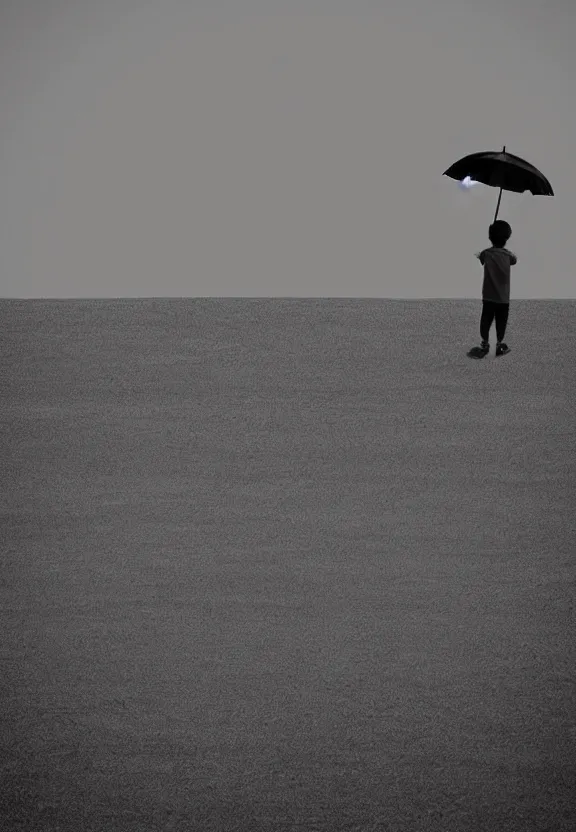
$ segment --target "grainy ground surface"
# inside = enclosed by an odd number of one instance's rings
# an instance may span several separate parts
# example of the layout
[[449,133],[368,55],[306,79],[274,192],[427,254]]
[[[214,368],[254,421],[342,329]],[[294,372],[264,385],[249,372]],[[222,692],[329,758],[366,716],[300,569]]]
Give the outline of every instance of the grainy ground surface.
[[572,832],[576,826],[576,640],[575,636],[576,398],[574,302],[513,301],[508,330],[509,356],[488,359],[471,361],[465,352],[479,341],[480,301],[184,300],[106,301],[4,301],[0,302],[2,454],[0,610],[1,830],[72,832],[220,831],[441,832]]

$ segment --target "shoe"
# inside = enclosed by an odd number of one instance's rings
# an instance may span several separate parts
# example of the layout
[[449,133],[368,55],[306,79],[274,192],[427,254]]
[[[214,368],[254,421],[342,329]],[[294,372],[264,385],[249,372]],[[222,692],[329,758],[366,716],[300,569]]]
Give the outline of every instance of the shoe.
[[504,343],[498,345],[497,344],[495,356],[501,356],[506,354],[510,352],[510,348]]
[[487,346],[481,346],[472,348],[467,354],[471,358],[481,359],[485,357],[489,352],[489,345]]

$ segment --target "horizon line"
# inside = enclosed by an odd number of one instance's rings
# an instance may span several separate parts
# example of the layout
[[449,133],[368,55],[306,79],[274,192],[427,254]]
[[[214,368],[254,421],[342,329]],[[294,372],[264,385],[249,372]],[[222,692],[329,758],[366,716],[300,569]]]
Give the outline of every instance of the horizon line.
[[[156,300],[256,300],[292,300],[296,301],[309,300],[346,300],[411,301],[415,302],[430,301],[465,301],[482,302],[482,297],[447,297],[403,297],[373,296],[346,296],[334,295],[294,296],[288,295],[274,296],[262,295],[246,296],[224,295],[201,295],[197,296],[177,295],[154,295],[134,296],[130,295],[114,296],[106,296],[0,296],[0,302],[5,301],[106,301],[120,300],[131,301]],[[509,302],[522,301],[571,301],[576,302],[576,296],[572,297],[515,297]]]

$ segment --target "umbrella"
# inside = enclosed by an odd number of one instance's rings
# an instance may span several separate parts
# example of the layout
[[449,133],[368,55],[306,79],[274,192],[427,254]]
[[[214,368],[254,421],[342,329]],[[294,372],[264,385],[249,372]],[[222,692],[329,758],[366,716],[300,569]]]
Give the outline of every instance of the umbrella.
[[472,179],[486,185],[500,188],[494,221],[497,219],[503,190],[519,193],[529,191],[534,195],[554,195],[551,184],[539,170],[523,159],[507,152],[505,145],[502,151],[496,151],[482,152],[468,155],[455,163],[443,174],[461,182],[467,175]]

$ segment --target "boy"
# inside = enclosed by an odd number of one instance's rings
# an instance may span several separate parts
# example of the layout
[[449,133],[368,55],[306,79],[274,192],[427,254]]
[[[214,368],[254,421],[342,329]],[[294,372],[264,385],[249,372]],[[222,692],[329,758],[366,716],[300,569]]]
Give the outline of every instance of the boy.
[[511,351],[503,341],[509,313],[510,283],[510,267],[518,262],[516,256],[505,247],[512,233],[510,225],[502,220],[497,220],[489,227],[489,238],[492,246],[475,255],[484,267],[484,278],[482,294],[483,300],[483,307],[480,324],[480,331],[482,342],[480,347],[475,347],[468,352],[469,357],[482,358],[489,353],[489,332],[495,317],[497,339],[496,356],[502,356]]

